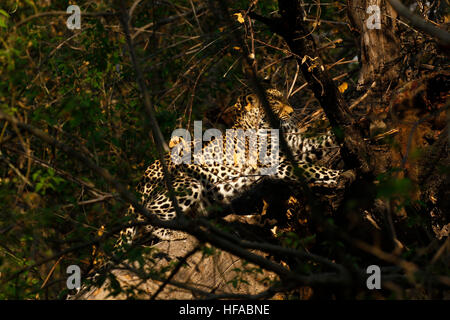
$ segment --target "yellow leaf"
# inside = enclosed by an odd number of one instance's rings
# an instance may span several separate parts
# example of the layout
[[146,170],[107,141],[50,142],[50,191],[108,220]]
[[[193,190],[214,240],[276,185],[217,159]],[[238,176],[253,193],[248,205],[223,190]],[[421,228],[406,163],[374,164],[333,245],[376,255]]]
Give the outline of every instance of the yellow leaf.
[[275,237],[277,236],[277,226],[275,226],[271,229],[270,230]]
[[432,195],[430,195],[430,199],[434,205],[437,201],[437,198]]
[[237,21],[242,24],[245,21],[241,13],[236,13],[233,15],[237,16]]
[[297,203],[298,202],[297,199],[291,196],[288,200],[288,204],[293,205]]
[[306,54],[302,59],[301,64],[304,64],[307,58]]
[[269,205],[263,198],[263,208],[261,214],[261,215],[265,215],[269,206]]
[[97,233],[100,238],[103,234],[105,230],[105,227],[102,225],[100,229],[99,229]]
[[341,93],[345,92],[348,88],[348,86],[347,82],[343,82],[338,88]]
[[308,68],[308,72],[310,72],[319,65],[316,63],[315,63],[313,64]]
[[236,50],[240,50],[240,47],[236,46],[234,46],[233,49]]

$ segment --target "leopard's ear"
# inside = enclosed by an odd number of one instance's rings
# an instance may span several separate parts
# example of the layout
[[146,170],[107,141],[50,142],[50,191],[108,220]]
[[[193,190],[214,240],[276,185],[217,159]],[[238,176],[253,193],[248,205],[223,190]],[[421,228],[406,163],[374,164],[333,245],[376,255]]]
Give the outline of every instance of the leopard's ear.
[[183,137],[179,136],[173,136],[170,141],[169,144],[169,148],[173,148],[174,147],[178,144],[181,143],[185,143],[185,141]]
[[257,107],[258,107],[259,103],[258,101],[259,101],[256,95],[252,93],[245,96],[245,100],[244,105],[246,111],[249,112],[253,109]]
[[236,103],[231,107],[237,111],[241,111],[243,107],[243,101],[242,97],[238,97],[237,101],[236,102]]

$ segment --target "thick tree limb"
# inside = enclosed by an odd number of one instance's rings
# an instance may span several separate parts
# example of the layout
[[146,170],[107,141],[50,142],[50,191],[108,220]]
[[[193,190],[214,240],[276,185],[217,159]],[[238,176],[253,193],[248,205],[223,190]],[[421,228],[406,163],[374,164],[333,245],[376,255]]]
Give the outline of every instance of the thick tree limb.
[[413,26],[431,36],[437,39],[443,45],[448,49],[450,49],[450,33],[443,29],[437,27],[429,23],[420,17],[413,13],[398,0],[388,0],[391,5],[398,13],[400,15],[408,20],[412,26]]

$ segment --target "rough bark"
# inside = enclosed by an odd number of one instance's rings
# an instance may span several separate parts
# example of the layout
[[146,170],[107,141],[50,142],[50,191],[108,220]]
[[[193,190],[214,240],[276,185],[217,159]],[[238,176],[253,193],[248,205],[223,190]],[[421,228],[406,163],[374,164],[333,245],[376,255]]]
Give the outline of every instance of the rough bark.
[[[399,66],[398,61],[400,54],[399,40],[396,34],[397,28],[397,24],[395,20],[398,16],[397,12],[384,0],[348,0],[347,10],[349,19],[358,37],[360,51],[359,60],[361,64],[361,68],[358,81],[358,90],[367,89],[373,81],[377,81],[377,88],[382,89],[380,86],[388,87],[391,81],[398,79],[399,71]],[[367,9],[371,6],[376,6],[380,8],[380,29],[371,29],[372,18],[375,13],[367,13]]]
[[[206,255],[201,251],[195,253],[188,258],[185,265],[184,264],[171,280],[179,286],[169,283],[156,296],[154,296],[164,281],[151,279],[143,280],[143,276],[134,270],[140,270],[137,263],[130,263],[126,261],[114,267],[110,271],[116,278],[123,290],[118,296],[111,296],[110,282],[108,279],[100,288],[92,287],[69,298],[73,300],[100,300],[107,299],[118,300],[127,298],[127,290],[131,289],[138,299],[147,299],[151,297],[158,299],[187,299],[206,298],[205,294],[210,293],[216,295],[256,295],[268,289],[270,281],[276,280],[277,276],[273,273],[261,270],[261,272],[244,272],[258,266],[247,263],[242,259],[227,252],[215,249],[211,255]],[[186,240],[174,241],[170,242],[166,241],[161,242],[154,246],[160,258],[153,258],[154,253],[144,259],[146,263],[144,272],[156,274],[158,270],[169,269],[165,273],[166,278],[170,275],[172,269],[170,265],[178,261],[197,245],[198,241],[190,235]],[[237,270],[242,270],[242,273]]]

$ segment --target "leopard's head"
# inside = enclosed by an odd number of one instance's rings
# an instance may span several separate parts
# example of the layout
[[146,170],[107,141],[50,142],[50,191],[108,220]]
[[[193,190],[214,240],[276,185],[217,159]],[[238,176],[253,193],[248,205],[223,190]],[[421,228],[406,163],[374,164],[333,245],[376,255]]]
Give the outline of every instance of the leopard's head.
[[[236,114],[236,126],[243,128],[268,128],[270,127],[268,119],[263,106],[256,94],[252,93],[248,93],[240,96],[234,106]],[[288,121],[291,117],[294,111],[287,100],[279,90],[271,88],[265,91],[267,99],[275,116],[279,119],[281,123]]]

